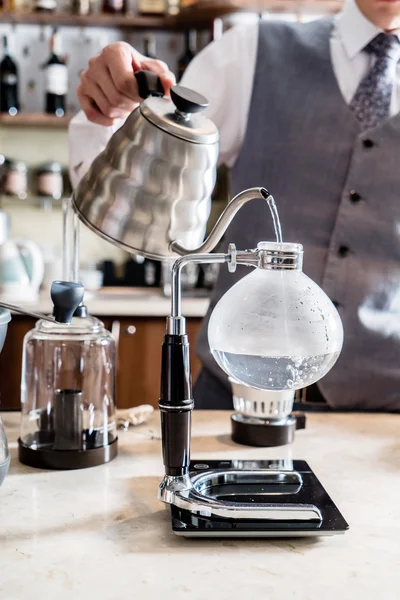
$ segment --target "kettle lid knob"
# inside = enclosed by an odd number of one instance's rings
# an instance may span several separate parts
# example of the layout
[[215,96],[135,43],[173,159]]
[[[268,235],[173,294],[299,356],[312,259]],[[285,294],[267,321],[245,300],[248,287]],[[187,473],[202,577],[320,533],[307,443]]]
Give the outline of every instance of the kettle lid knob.
[[182,113],[190,114],[200,112],[209,106],[208,100],[202,95],[190,89],[180,85],[176,85],[170,89],[171,98],[178,111]]

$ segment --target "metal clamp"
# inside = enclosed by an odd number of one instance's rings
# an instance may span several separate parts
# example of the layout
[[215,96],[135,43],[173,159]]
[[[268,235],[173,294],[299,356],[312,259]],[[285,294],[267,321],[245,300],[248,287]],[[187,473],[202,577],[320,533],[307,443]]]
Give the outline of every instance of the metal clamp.
[[230,243],[228,247],[229,262],[228,263],[228,269],[230,273],[234,273],[236,271],[237,265],[237,251],[236,247],[234,243]]

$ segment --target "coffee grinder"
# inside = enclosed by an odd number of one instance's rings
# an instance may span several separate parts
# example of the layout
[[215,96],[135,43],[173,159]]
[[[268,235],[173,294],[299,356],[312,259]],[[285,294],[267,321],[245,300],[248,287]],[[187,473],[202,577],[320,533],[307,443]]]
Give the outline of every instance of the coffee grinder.
[[79,281],[79,222],[69,200],[64,200],[63,205],[63,281],[52,283],[51,294],[54,306],[53,317],[27,311],[16,306],[0,304],[10,310],[32,316],[38,319],[33,329],[28,332],[24,339],[21,384],[21,426],[18,444],[19,459],[23,463],[33,467],[51,469],[75,469],[95,466],[111,461],[117,454],[117,431],[115,401],[115,340],[99,319],[89,315],[86,307],[83,303],[84,290]]

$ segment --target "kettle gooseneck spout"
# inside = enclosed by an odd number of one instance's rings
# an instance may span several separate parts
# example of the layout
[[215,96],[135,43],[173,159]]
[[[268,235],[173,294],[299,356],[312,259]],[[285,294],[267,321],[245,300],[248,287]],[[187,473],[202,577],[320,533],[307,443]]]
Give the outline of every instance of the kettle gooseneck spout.
[[[252,188],[245,190],[238,194],[230,201],[218,220],[207,239],[204,241],[202,245],[195,249],[189,249],[184,247],[179,240],[172,241],[170,245],[170,250],[180,255],[193,254],[202,254],[211,252],[219,242],[233,219],[242,206],[251,200],[256,199],[263,199],[267,201],[271,207],[271,203],[274,207],[274,200],[270,193],[264,187]],[[280,234],[281,238],[280,225],[277,230]],[[283,241],[280,239],[276,241]]]

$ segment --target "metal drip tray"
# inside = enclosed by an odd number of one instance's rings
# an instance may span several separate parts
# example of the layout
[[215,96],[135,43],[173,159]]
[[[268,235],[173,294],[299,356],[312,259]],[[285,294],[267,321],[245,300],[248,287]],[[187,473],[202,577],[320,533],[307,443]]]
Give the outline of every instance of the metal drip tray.
[[208,461],[207,464],[191,462],[190,477],[180,483],[171,495],[164,493],[163,499],[171,504],[172,523],[173,531],[178,535],[189,537],[292,537],[331,535],[344,532],[349,528],[347,523],[306,462],[302,461]]
[[292,494],[297,494],[301,488],[302,483],[302,479],[300,474],[296,472],[291,473],[277,472],[270,473],[263,471],[249,471],[231,470],[233,471],[215,472],[211,472],[192,480],[193,486],[198,493],[213,499],[224,502],[243,503],[271,503],[271,496],[278,496]]

